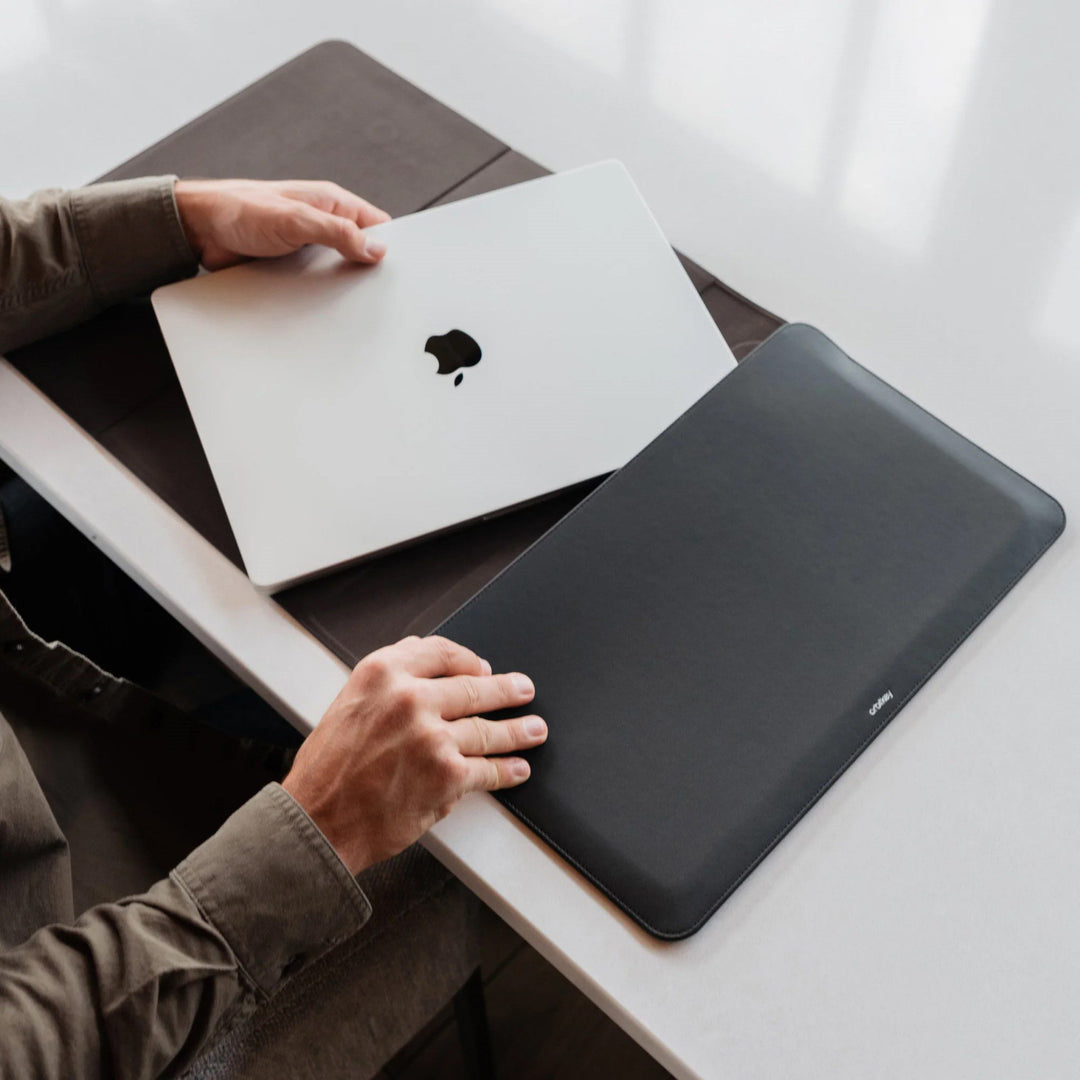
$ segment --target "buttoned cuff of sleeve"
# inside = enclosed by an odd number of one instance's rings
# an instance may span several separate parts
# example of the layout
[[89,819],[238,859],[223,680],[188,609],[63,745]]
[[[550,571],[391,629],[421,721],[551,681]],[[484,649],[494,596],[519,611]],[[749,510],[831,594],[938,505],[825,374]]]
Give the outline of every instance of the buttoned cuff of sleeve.
[[359,930],[371,915],[370,903],[351,873],[307,813],[279,784],[271,783],[234,813],[214,836],[199,847],[174,870],[172,876],[193,896],[203,913],[225,939],[250,981],[268,995],[281,980]]
[[95,184],[72,191],[70,195],[71,214],[83,261],[92,290],[100,303],[106,306],[134,295],[148,292],[160,285],[194,274],[198,268],[198,261],[185,236],[174,194],[175,176],[164,176]]

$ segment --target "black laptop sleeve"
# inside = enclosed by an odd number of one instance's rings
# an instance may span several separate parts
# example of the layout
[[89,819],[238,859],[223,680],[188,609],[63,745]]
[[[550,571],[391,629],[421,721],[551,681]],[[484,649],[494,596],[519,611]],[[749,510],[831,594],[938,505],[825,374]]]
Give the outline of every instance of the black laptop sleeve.
[[1065,515],[1056,501],[861,367],[810,326],[788,325],[778,331],[663,434],[597,490],[439,628],[441,632],[474,648],[498,670],[525,670],[538,685],[534,708],[549,721],[550,741],[531,753],[532,779],[499,797],[509,808],[654,936],[681,939],[698,929],[892,718],[1062,532]]

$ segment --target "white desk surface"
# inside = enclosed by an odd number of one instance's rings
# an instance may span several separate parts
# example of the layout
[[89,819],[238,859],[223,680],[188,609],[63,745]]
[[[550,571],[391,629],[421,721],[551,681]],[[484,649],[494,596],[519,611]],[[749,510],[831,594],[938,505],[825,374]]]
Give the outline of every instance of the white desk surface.
[[[606,0],[405,0],[381,5],[344,1],[18,0],[0,13],[0,189],[12,196],[97,175],[319,39],[345,37],[520,150],[557,169],[615,155],[628,163],[674,243],[722,278],[785,317],[815,322],[867,365],[1080,512],[1080,157],[1080,83],[1074,71],[1080,8],[1053,0]],[[675,946],[648,940],[486,797],[461,806],[430,838],[431,848],[579,986],[680,1077],[1073,1077],[1080,1059],[1080,736],[1076,684],[1080,567],[1074,531],[1069,532],[699,934]],[[343,676],[338,663],[5,365],[0,368],[0,452],[209,644],[302,725],[315,722]]]

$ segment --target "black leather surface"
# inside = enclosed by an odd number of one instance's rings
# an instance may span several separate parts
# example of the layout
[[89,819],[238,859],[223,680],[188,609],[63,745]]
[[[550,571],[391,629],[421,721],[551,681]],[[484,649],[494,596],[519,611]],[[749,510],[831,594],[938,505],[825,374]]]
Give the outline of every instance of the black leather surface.
[[439,629],[489,658],[496,670],[524,670],[537,682],[536,709],[549,720],[550,740],[531,754],[533,777],[501,798],[653,935],[678,939],[697,929],[854,759],[1062,531],[1065,516],[1055,501],[854,363],[815,329],[794,324],[778,331],[671,428],[593,494]]

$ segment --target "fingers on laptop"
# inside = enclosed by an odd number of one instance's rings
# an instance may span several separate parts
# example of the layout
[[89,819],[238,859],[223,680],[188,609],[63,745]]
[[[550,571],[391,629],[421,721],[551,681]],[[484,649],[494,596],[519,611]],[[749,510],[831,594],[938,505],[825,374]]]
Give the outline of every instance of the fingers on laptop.
[[367,200],[333,182],[323,181],[300,180],[280,182],[280,191],[289,197],[303,201],[316,208],[339,216],[348,217],[362,228],[390,221],[390,215]]
[[351,219],[318,209],[302,201],[298,201],[284,226],[287,242],[298,247],[310,243],[321,244],[333,248],[346,258],[357,262],[368,263],[378,262],[386,252],[386,244],[369,236]]
[[295,214],[296,226],[304,231],[304,243],[319,243],[332,247],[345,257],[354,261],[372,263],[379,261],[385,253],[386,245],[381,241],[367,236],[363,230],[369,226],[380,224],[391,219],[387,213],[366,200],[334,183],[326,181],[290,181],[281,183],[280,192],[297,203]]

